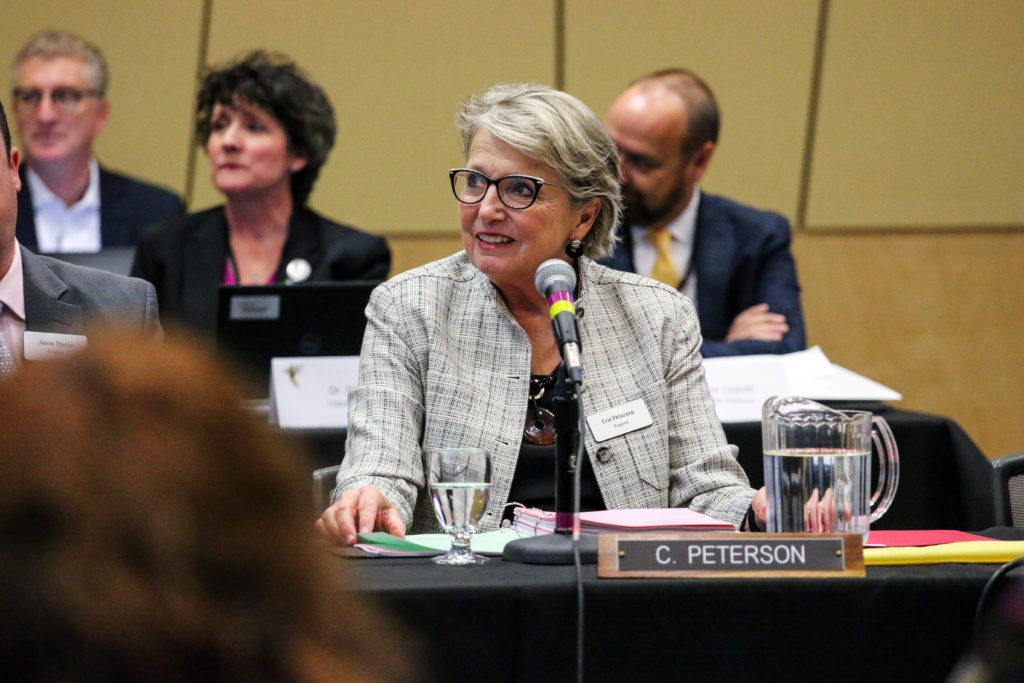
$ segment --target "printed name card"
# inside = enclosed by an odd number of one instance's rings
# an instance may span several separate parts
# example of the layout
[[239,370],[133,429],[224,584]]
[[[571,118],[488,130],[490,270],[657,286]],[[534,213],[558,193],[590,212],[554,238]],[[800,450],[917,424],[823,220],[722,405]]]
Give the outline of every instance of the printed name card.
[[646,577],[693,577],[716,578],[757,577],[864,577],[862,537],[856,534],[681,533],[671,534],[604,534],[599,537],[598,560],[598,576],[603,578]]
[[601,442],[617,436],[649,426],[654,423],[647,406],[641,398],[621,405],[587,416],[586,420],[590,427],[592,435],[597,442]]
[[346,428],[347,424],[349,392],[357,385],[359,356],[333,356],[329,357],[302,357],[274,358],[271,362],[270,397],[270,421],[284,428]]
[[33,361],[60,358],[82,351],[87,347],[87,337],[82,335],[25,331],[23,335],[23,341],[24,359]]

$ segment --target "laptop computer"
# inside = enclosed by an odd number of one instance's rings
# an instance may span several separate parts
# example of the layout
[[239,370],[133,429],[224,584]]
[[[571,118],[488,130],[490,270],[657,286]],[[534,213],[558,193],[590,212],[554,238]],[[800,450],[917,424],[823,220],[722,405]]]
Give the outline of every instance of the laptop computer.
[[217,339],[218,347],[233,357],[249,370],[260,398],[268,397],[271,358],[278,357],[320,356],[346,356],[359,355],[366,323],[365,310],[370,294],[381,281],[346,281],[342,282],[317,282],[288,285],[280,284],[249,286],[221,285],[218,290]]
[[42,254],[73,264],[90,267],[122,275],[128,275],[131,268],[136,250],[134,246],[125,246],[121,247],[106,247],[97,252],[79,253],[75,252],[49,253]]

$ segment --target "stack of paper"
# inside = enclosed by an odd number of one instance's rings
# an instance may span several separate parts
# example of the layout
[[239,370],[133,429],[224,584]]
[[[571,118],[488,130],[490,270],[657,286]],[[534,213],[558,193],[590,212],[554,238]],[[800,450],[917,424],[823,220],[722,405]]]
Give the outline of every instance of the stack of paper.
[[[580,513],[580,528],[583,533],[665,532],[716,531],[737,531],[736,525],[718,520],[687,508],[667,508],[663,509],[624,509],[584,512]],[[555,513],[531,508],[519,508],[515,514],[515,530],[525,536],[553,533],[555,526]]]

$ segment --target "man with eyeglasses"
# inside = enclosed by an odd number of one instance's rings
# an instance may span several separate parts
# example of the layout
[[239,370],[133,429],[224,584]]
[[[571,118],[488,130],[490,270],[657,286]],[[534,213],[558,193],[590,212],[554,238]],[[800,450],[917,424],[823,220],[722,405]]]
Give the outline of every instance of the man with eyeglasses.
[[703,340],[701,352],[704,357],[790,352],[805,349],[805,335],[795,263],[790,248],[790,229],[786,218],[776,213],[757,210],[726,198],[702,192],[698,184],[710,164],[718,140],[719,110],[712,91],[700,77],[686,69],[668,69],[651,74],[632,83],[613,104],[605,120],[609,134],[619,149],[625,219],[619,227],[620,243],[603,264],[622,270],[635,272],[665,282],[690,297],[696,305]]
[[94,155],[94,140],[105,129],[109,116],[109,103],[106,97],[108,74],[104,57],[96,46],[66,31],[44,31],[33,35],[18,53],[13,62],[13,112],[24,153],[21,177],[23,189],[19,196],[17,238],[25,246],[40,252],[96,252],[107,247],[134,247],[142,228],[182,214],[185,209],[180,199],[171,192],[100,167]]
[[15,235],[18,212],[18,196],[23,187],[19,173],[20,151],[12,145],[5,109],[0,102],[0,381],[15,372],[24,361],[53,359],[79,350],[87,344],[86,335],[99,330],[116,330],[122,334],[157,340],[163,336],[159,320],[156,290],[152,284],[140,279],[75,265],[43,255],[38,255],[20,245]]

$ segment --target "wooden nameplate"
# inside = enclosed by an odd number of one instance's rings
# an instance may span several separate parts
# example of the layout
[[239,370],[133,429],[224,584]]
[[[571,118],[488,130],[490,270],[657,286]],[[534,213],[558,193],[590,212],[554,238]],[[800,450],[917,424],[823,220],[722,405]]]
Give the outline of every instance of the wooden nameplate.
[[732,578],[737,577],[860,577],[865,576],[862,537],[858,534],[823,534],[801,533],[784,534],[717,532],[694,533],[650,533],[600,534],[598,541],[598,576],[603,578],[666,577]]

